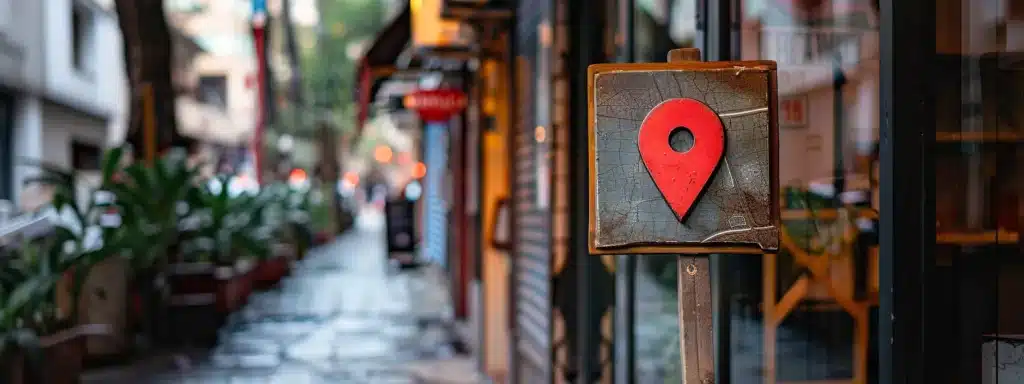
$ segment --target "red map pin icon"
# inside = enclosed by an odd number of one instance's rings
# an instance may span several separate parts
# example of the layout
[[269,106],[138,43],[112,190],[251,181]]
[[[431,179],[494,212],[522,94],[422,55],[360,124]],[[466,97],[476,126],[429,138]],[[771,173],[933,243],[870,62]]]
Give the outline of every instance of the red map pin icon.
[[[640,155],[656,185],[677,217],[681,221],[687,216],[716,170],[724,154],[725,135],[723,125],[719,117],[712,109],[702,102],[687,98],[678,98],[664,101],[652,109],[642,123],[639,131],[638,144]],[[687,130],[693,135],[693,146],[685,151],[675,151],[670,144],[670,137],[675,130]]]

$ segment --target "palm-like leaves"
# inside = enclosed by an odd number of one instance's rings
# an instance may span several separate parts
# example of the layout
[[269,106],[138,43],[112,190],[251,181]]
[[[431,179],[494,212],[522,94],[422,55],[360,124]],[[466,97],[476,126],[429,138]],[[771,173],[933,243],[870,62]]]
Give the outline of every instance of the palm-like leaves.
[[199,188],[193,199],[193,203],[198,207],[193,218],[197,223],[190,234],[185,251],[189,258],[224,264],[233,263],[240,255],[262,259],[269,257],[271,253],[269,243],[273,230],[272,221],[267,218],[267,211],[270,206],[269,193],[265,191],[257,195],[242,194],[238,196],[232,196],[228,188],[229,178],[223,176],[216,185],[208,185]]
[[[0,313],[0,323],[13,319],[25,309],[21,300],[27,297],[32,301],[46,304],[52,301],[38,300],[37,295],[52,295],[56,284],[64,273],[74,274],[70,291],[71,297],[78,298],[90,267],[120,252],[121,246],[115,238],[106,238],[99,245],[89,241],[89,230],[94,229],[98,212],[104,207],[91,196],[85,201],[79,201],[77,194],[79,190],[75,173],[44,162],[28,161],[37,165],[41,173],[27,183],[43,183],[53,188],[51,205],[61,218],[55,229],[55,233],[38,245],[27,245],[21,248],[20,257],[8,259],[3,267],[0,300],[4,300],[3,310],[7,317]],[[112,173],[121,157],[121,149],[108,152],[103,169],[104,177]],[[78,300],[72,300],[70,318],[74,319],[77,314]],[[36,328],[44,325],[37,323]]]
[[141,163],[135,163],[127,167],[119,174],[113,171],[121,159],[111,157],[105,165],[103,188],[113,194],[116,206],[121,217],[122,225],[118,228],[116,237],[122,239],[121,245],[128,249],[131,255],[131,259],[136,268],[148,268],[166,260],[170,248],[179,241],[180,232],[178,228],[181,220],[189,215],[197,190],[194,183],[198,175],[198,167],[188,165],[185,154],[180,151],[173,151],[151,166]]
[[[45,162],[33,161],[42,172],[30,182],[43,183],[53,188],[52,206],[63,219],[52,235],[39,244],[27,244],[14,251],[17,255],[6,257],[0,254],[0,354],[7,347],[18,347],[30,360],[37,360],[39,340],[36,333],[50,333],[61,319],[76,319],[78,300],[71,299],[71,310],[66,317],[60,315],[55,298],[56,288],[64,275],[73,274],[70,297],[78,299],[90,267],[111,256],[122,255],[129,258],[137,271],[152,271],[167,260],[171,250],[181,242],[187,257],[208,258],[217,263],[230,263],[240,256],[263,258],[271,256],[270,239],[282,231],[295,231],[309,224],[310,196],[285,187],[264,189],[260,194],[233,196],[228,191],[226,178],[221,180],[221,188],[196,185],[199,167],[188,165],[184,152],[172,152],[153,164],[136,163],[121,169],[124,149],[116,148],[106,153],[102,168],[102,200],[92,195],[86,202],[78,199],[77,175]],[[121,222],[102,229],[102,244],[91,244],[88,234],[99,227],[100,218],[114,209]]]

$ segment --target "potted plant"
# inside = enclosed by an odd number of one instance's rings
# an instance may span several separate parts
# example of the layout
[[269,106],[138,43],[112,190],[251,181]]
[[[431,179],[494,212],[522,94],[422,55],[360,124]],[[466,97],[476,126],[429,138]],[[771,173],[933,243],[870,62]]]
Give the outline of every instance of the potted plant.
[[197,230],[192,235],[188,243],[190,257],[208,262],[222,269],[221,278],[227,285],[223,288],[221,305],[223,310],[229,311],[238,307],[251,287],[245,285],[250,282],[252,268],[259,262],[268,259],[272,256],[272,250],[269,244],[273,234],[273,226],[268,221],[267,213],[269,194],[264,192],[255,195],[243,193],[233,197],[227,187],[230,178],[224,177],[217,183],[212,183],[202,187],[197,195],[198,206],[203,207]]
[[[208,325],[201,328],[210,331],[198,336],[206,341],[216,337],[216,330],[230,312],[236,310],[244,303],[252,289],[252,270],[256,261],[267,258],[270,250],[266,243],[270,233],[263,228],[265,202],[262,196],[245,194],[233,196],[227,186],[230,178],[222,177],[198,187],[195,194],[190,195],[189,205],[193,207],[191,214],[183,220],[179,263],[167,275],[172,297],[172,305],[178,313],[173,316],[187,316]],[[186,332],[195,335],[196,328],[192,327]]]
[[310,190],[303,191],[293,191],[289,194],[286,206],[286,226],[295,245],[296,251],[296,258],[300,260],[304,257],[307,251],[313,244],[313,224],[311,215],[312,203],[310,197]]
[[311,243],[311,232],[308,227],[309,221],[307,192],[293,189],[282,183],[269,186],[266,190],[266,203],[264,223],[273,233],[273,241],[269,258],[259,261],[254,272],[254,284],[257,289],[266,289],[276,284],[290,272],[292,261],[300,258]]
[[[0,365],[4,366],[5,378],[13,383],[31,382],[62,383],[77,382],[85,355],[85,336],[107,334],[110,327],[79,324],[78,310],[84,281],[90,267],[108,255],[103,249],[83,251],[76,247],[76,239],[64,230],[58,230],[55,236],[42,240],[43,244],[25,244],[0,260]],[[67,300],[60,301],[62,289],[68,291]],[[63,307],[70,308],[65,313]]]
[[[113,238],[106,238],[97,222],[103,205],[93,198],[79,199],[78,174],[44,162],[28,161],[35,164],[41,172],[25,183],[40,183],[53,188],[49,206],[55,218],[53,232],[48,236],[23,245],[3,259],[3,273],[0,294],[5,299],[0,321],[4,323],[6,334],[16,336],[13,340],[28,341],[26,329],[39,334],[39,346],[43,348],[43,354],[57,366],[44,373],[47,382],[70,382],[77,379],[85,353],[85,336],[110,335],[110,324],[95,325],[81,324],[84,319],[79,314],[83,296],[83,289],[92,267],[120,253],[121,245]],[[103,166],[104,175],[112,172],[113,166]]]
[[180,269],[189,269],[179,264],[179,246],[184,232],[180,227],[184,219],[192,215],[193,207],[190,203],[197,192],[195,182],[198,176],[198,167],[188,164],[186,152],[182,150],[172,150],[153,163],[135,162],[118,171],[124,151],[119,148],[109,152],[104,162],[103,189],[112,195],[121,225],[108,231],[108,237],[123,239],[122,246],[131,264],[132,272],[130,303],[134,308],[135,320],[143,335],[156,340],[169,340],[168,334],[162,330],[167,324],[164,320],[169,304],[166,299],[169,295],[166,275]]

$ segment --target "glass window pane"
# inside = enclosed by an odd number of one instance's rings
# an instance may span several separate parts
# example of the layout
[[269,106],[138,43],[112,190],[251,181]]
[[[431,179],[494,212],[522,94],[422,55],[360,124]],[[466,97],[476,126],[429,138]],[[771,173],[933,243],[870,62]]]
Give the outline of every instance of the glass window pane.
[[739,14],[740,60],[768,59],[778,61],[780,170],[783,240],[779,255],[760,258],[732,258],[728,261],[731,328],[730,347],[731,383],[836,381],[875,382],[876,349],[874,315],[877,305],[877,150],[879,134],[879,11],[873,0],[742,0]]
[[1020,298],[1024,291],[1024,248],[1018,236],[1022,219],[1021,192],[1024,186],[1024,34],[1024,6],[1018,1],[972,0],[941,0],[936,3],[936,39],[935,80],[936,130],[934,158],[936,169],[936,244],[933,292],[926,293],[941,302],[927,318],[948,337],[949,347],[938,351],[940,374],[956,382],[1004,383],[1024,381],[1024,318]]

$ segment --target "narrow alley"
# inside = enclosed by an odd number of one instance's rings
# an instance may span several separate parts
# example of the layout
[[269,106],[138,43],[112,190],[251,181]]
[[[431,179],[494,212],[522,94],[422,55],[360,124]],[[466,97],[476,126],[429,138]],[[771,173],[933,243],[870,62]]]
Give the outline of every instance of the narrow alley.
[[[277,288],[253,295],[245,308],[231,316],[227,325],[221,330],[217,347],[207,353],[181,354],[134,366],[91,373],[84,378],[84,383],[339,383],[451,383],[474,382],[471,363],[456,356],[450,325],[452,310],[442,270],[431,267],[408,271],[398,271],[388,265],[383,242],[383,218],[377,211],[364,211],[355,228],[330,243],[312,251]],[[436,377],[440,369],[450,377]]]

